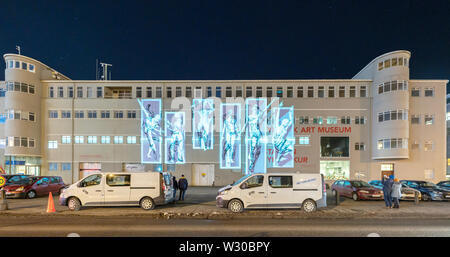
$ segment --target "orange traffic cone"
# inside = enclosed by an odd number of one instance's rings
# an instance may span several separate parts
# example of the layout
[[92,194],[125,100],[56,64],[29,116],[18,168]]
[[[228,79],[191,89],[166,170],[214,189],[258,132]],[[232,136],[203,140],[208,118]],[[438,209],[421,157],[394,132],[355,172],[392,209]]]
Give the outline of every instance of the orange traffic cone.
[[51,213],[56,212],[53,199],[52,194],[50,191],[49,196],[47,209],[47,213]]

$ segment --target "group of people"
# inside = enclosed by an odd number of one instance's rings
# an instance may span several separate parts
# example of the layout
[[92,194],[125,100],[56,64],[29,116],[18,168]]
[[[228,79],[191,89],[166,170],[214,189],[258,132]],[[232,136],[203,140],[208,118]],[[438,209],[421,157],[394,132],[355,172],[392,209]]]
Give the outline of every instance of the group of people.
[[185,177],[183,173],[181,177],[178,181],[177,181],[175,176],[173,176],[173,184],[174,190],[173,194],[174,200],[175,202],[176,197],[176,193],[178,189],[180,190],[179,199],[179,201],[184,201],[185,193],[188,187],[188,183],[186,178]]
[[400,183],[398,178],[394,178],[394,174],[389,176],[384,175],[382,179],[384,197],[385,205],[386,203],[386,208],[399,208],[399,200],[401,197],[401,192],[402,184]]

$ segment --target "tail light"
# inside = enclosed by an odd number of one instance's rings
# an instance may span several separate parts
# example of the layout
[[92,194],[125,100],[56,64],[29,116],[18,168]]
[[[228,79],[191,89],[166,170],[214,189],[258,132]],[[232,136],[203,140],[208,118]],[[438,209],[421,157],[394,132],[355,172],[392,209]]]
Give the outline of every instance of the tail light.
[[165,185],[164,178],[162,178],[161,183],[161,187],[164,192],[166,188],[165,189]]

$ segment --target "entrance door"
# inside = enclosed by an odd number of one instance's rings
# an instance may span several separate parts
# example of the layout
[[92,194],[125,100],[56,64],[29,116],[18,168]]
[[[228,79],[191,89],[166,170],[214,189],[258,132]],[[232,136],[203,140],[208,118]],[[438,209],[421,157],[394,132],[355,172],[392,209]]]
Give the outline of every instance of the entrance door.
[[214,182],[214,176],[215,178],[214,171],[214,165],[212,164],[195,164],[193,165],[192,184],[195,186],[212,186]]
[[394,164],[392,163],[384,163],[386,164],[381,164],[381,180],[385,175],[389,177],[390,175],[394,175]]

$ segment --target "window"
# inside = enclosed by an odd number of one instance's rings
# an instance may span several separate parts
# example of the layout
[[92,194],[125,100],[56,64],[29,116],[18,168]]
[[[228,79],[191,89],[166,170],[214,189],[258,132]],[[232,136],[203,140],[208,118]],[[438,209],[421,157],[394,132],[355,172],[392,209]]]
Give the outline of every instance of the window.
[[75,111],[75,118],[84,118],[84,111],[80,110],[79,111]]
[[162,88],[160,87],[156,87],[156,98],[162,98]]
[[303,98],[303,87],[297,87],[297,97],[299,98]]
[[101,111],[101,118],[104,119],[109,119],[110,117],[110,111],[108,110],[105,110]]
[[[68,95],[69,98],[73,98],[73,87],[68,87],[67,91],[68,90],[67,96]],[[34,92],[34,89],[33,90]]]
[[21,92],[26,93],[28,93],[28,85],[25,83],[21,83]]
[[62,110],[61,113],[61,118],[71,118],[71,111],[69,110]]
[[58,87],[58,96],[59,98],[63,98],[64,96],[64,88],[62,87]]
[[432,151],[433,149],[433,141],[425,141],[424,147],[424,151]]
[[20,137],[15,137],[13,138],[14,146],[19,147],[20,145]]
[[328,89],[328,97],[330,98],[334,98],[335,96],[335,91],[334,86],[329,86]]
[[123,111],[114,111],[114,118],[119,119],[123,118]]
[[85,179],[80,182],[80,186],[83,187],[87,187],[91,186],[100,185],[102,176],[102,174],[96,174],[89,176],[85,178]]
[[411,124],[420,124],[420,115],[411,115]]
[[28,146],[30,147],[34,147],[34,141],[35,143],[34,139],[29,138],[28,142]]
[[319,116],[320,117],[314,117],[313,120],[313,124],[323,124],[323,118]]
[[28,120],[31,121],[35,121],[35,113],[31,112],[29,112],[29,115]]
[[271,87],[267,87],[266,90],[266,96],[268,97],[272,97],[273,95],[273,88]]
[[425,125],[432,125],[434,122],[434,116],[432,115],[425,115],[424,121],[425,123]]
[[57,141],[48,141],[48,149],[57,149],[58,147]]
[[242,189],[250,188],[259,187],[263,185],[264,177],[263,175],[255,175],[257,176],[253,176],[246,180],[241,186]]
[[249,98],[247,97],[252,97],[252,87],[247,86],[246,89],[246,97]]
[[287,96],[288,98],[292,98],[293,96],[293,87],[289,86],[288,88],[287,86]]
[[397,66],[397,58],[393,58],[391,62],[392,66]]
[[103,88],[101,87],[97,87],[97,98],[102,98],[103,96]]
[[131,175],[124,175],[112,174],[108,174],[106,178],[106,183],[107,185],[112,187],[119,186],[130,186],[130,179]]
[[364,151],[365,149],[365,144],[361,142],[357,143],[355,143],[355,150],[358,151]]
[[365,124],[365,117],[363,116],[356,116],[355,119],[355,124],[359,124],[361,125]]
[[321,149],[320,151],[321,157],[349,157],[349,137],[322,137],[320,139],[320,143]]
[[87,143],[90,144],[97,144],[97,136],[88,136]]
[[58,111],[54,110],[50,110],[48,111],[49,115],[49,118],[58,118]]
[[49,171],[57,171],[58,169],[58,163],[48,163],[49,165]]
[[101,136],[101,143],[104,144],[110,144],[110,136]]
[[256,90],[256,97],[262,97],[262,87],[257,87]]
[[186,96],[188,98],[192,97],[192,88],[190,87],[186,87],[185,97]]
[[221,87],[216,87],[216,97],[221,98],[222,94],[221,93]]
[[433,97],[434,95],[434,88],[426,88],[424,91],[425,98],[426,97]]
[[420,95],[420,89],[418,88],[412,88],[411,91],[411,96],[414,97],[419,97]]
[[367,87],[365,86],[361,86],[360,89],[360,97],[367,97]]
[[24,147],[28,147],[28,138],[26,137],[21,137],[21,145],[20,146]]
[[339,97],[341,98],[345,97],[345,86],[340,86],[339,89]]
[[[18,82],[14,82],[14,91],[20,92],[20,83]],[[53,93],[53,89],[52,87],[52,91]]]
[[318,89],[318,96],[319,98],[323,98],[324,96],[324,87],[323,86],[319,86]]
[[123,144],[123,136],[114,136],[114,144]]
[[403,58],[398,58],[398,64],[399,66],[403,66]]
[[280,98],[284,97],[283,96],[283,88],[281,87],[277,87],[276,92],[276,96]]
[[314,96],[314,87],[310,86],[309,85],[307,92],[308,99],[309,98],[313,98]]
[[390,66],[390,59],[386,60],[384,62],[384,68],[389,68]]
[[136,87],[136,98],[142,98],[142,87]]
[[292,176],[269,176],[269,185],[273,188],[292,188],[293,186]]
[[20,61],[15,61],[15,67],[13,67],[19,69],[20,67]]
[[300,136],[299,139],[299,144],[302,145],[310,145],[310,136]]
[[75,136],[75,144],[84,144],[84,136]]
[[351,124],[351,120],[350,116],[342,116],[341,119],[341,124]]
[[89,110],[87,111],[88,115],[88,118],[92,118],[96,119],[97,117],[97,111],[95,110]]
[[[49,87],[49,98],[53,98],[54,96],[54,88],[53,87]],[[19,90],[14,90],[17,91]],[[16,83],[15,85],[17,85]]]
[[379,62],[378,65],[378,71],[382,70],[383,68],[383,62]]
[[8,68],[14,68],[14,62],[15,61],[9,60],[7,66],[8,64]]
[[62,144],[70,144],[71,142],[71,136],[62,136],[62,141],[61,139]]
[[87,87],[87,98],[93,98],[93,91],[92,87]]
[[136,117],[136,111],[134,110],[130,111],[127,111],[127,118],[130,119],[135,119]]
[[356,87],[354,86],[350,86],[350,95],[348,96],[352,97],[356,97]]
[[80,86],[78,86],[77,89],[77,98],[83,98],[83,88]]
[[240,86],[239,85],[236,89],[236,97],[242,97],[242,87]]
[[307,116],[300,116],[299,119],[299,124],[308,124],[309,122],[309,117]]
[[167,99],[168,98],[172,98],[172,88],[171,87],[167,87],[166,90]]
[[385,82],[384,85],[384,91],[385,93],[390,91],[391,87],[390,86],[391,83],[389,82]]
[[337,117],[327,117],[327,124],[337,124]]
[[226,87],[226,97],[232,97],[232,87]]
[[152,98],[152,87],[146,87],[146,97],[148,98]]
[[22,66],[21,66],[23,70],[27,70],[28,69],[27,64],[28,63],[22,62]]
[[136,141],[136,136],[127,136],[127,144],[136,144],[137,140]]
[[388,121],[391,120],[391,114],[390,116],[391,112],[389,111],[385,112],[384,113],[384,121]]
[[71,171],[71,163],[63,163],[61,164],[62,170],[63,171]]

